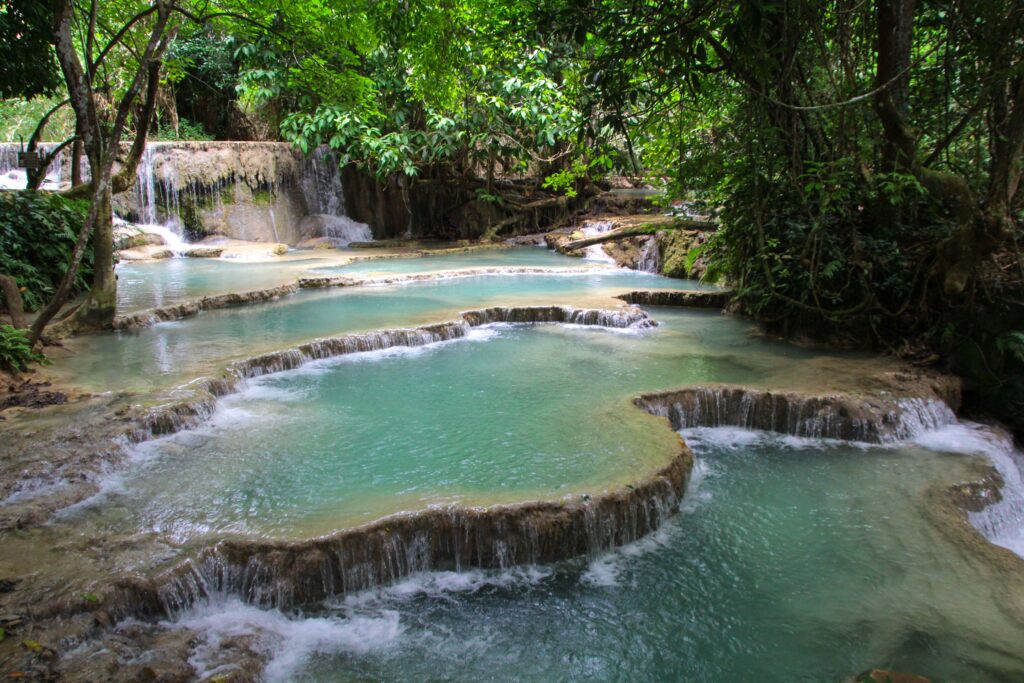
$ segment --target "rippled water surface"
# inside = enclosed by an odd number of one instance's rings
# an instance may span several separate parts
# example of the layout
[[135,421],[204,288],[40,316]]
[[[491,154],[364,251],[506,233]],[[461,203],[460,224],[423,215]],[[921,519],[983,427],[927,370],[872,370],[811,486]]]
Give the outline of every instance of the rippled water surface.
[[[913,671],[940,681],[1024,681],[1024,590],[1019,563],[993,560],[979,535],[950,532],[949,519],[939,519],[946,486],[978,477],[977,453],[989,451],[968,425],[955,425],[891,448],[808,441],[727,428],[683,433],[698,455],[696,475],[680,515],[655,535],[609,555],[551,566],[495,572],[431,573],[288,615],[256,609],[224,595],[197,606],[169,625],[195,629],[203,640],[192,662],[212,676],[222,639],[251,633],[270,658],[265,677],[272,681],[430,680],[836,681],[872,666]],[[119,534],[157,531],[176,544],[238,534],[301,537],[437,502],[492,502],[593,491],[639,477],[670,454],[676,439],[666,425],[634,408],[629,399],[641,392],[707,382],[819,386],[858,369],[849,355],[798,349],[758,336],[750,324],[712,312],[651,309],[661,326],[639,334],[558,326],[498,326],[474,331],[468,340],[333,360],[252,381],[244,392],[225,401],[209,425],[140,447],[130,471],[110,480],[100,496],[62,519]],[[66,373],[82,386],[149,389],[171,386],[231,360],[329,335],[441,321],[474,307],[539,303],[609,305],[611,295],[635,289],[688,288],[696,285],[633,272],[611,271],[569,276],[487,276],[381,287],[301,292],[276,302],[212,312],[138,331],[91,336],[76,343]],[[1015,548],[1020,498],[1010,496],[992,517],[974,521],[1007,547]]]
[[462,310],[497,305],[560,304],[621,305],[611,296],[637,289],[673,289],[702,287],[700,283],[623,270],[605,270],[592,273],[567,275],[496,275],[444,279],[388,286],[307,290],[270,302],[209,311],[189,319],[159,324],[148,328],[91,335],[75,340],[74,353],[55,367],[67,380],[90,389],[110,388],[139,389],[174,385],[215,369],[224,361],[284,348],[313,338],[350,332],[414,326],[452,319]]
[[1004,577],[974,556],[975,548],[958,546],[927,520],[931,487],[962,477],[967,458],[912,446],[883,449],[800,441],[733,429],[694,430],[685,434],[698,452],[698,478],[679,517],[651,538],[595,560],[498,572],[435,573],[419,575],[392,587],[351,596],[298,619],[243,606],[234,599],[201,606],[181,620],[213,640],[234,628],[261,634],[273,654],[268,679],[313,681],[400,680],[836,681],[873,666],[914,671],[942,681],[1018,681],[1024,671],[1024,628],[1019,613],[1007,608]]
[[228,259],[173,258],[150,262],[124,262],[115,267],[118,280],[118,309],[121,314],[137,310],[172,305],[193,298],[224,293],[268,288],[295,281],[303,272],[324,260],[313,256],[276,261],[256,262],[234,262]]
[[592,265],[578,258],[563,255],[543,247],[523,247],[504,249],[482,250],[412,258],[365,259],[341,266],[314,267],[314,273],[325,275],[361,275],[375,273],[402,273],[425,272],[484,267],[513,266],[567,268],[575,268]]

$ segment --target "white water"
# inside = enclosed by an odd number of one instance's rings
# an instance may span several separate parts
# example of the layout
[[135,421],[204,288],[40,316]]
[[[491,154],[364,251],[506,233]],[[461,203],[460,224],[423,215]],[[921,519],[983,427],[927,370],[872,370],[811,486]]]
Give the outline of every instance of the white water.
[[345,216],[344,194],[337,154],[325,144],[315,149],[305,162],[300,184],[310,215]]
[[660,273],[661,265],[661,260],[656,237],[652,235],[645,241],[640,254],[637,265],[637,270],[653,273]]
[[921,434],[915,439],[916,443],[932,450],[959,453],[975,453],[987,457],[1002,477],[1004,484],[1001,490],[1002,500],[978,512],[969,514],[971,523],[992,543],[1009,549],[1024,558],[1024,455],[1013,447],[1012,439],[1007,434],[982,425],[967,422],[963,422]]
[[[136,226],[144,232],[160,235],[164,239],[164,243],[177,257],[192,246],[184,238],[177,207],[178,199],[177,177],[173,170],[158,181],[155,171],[155,161],[154,146],[147,145],[140,160],[136,173],[137,177],[137,193],[142,223]],[[170,205],[167,218],[162,224],[159,220],[157,200],[157,182]]]
[[176,621],[163,623],[170,628],[186,628],[198,632],[203,639],[190,660],[199,677],[206,680],[231,673],[230,654],[227,663],[220,661],[222,643],[230,639],[249,636],[254,637],[253,649],[269,661],[262,675],[265,681],[290,681],[310,657],[318,653],[346,652],[363,654],[392,644],[402,633],[398,612],[385,609],[350,610],[342,617],[306,618],[291,618],[276,610],[264,610],[244,604],[238,598],[218,598],[190,610]]
[[[585,250],[585,259],[595,261],[616,265],[615,260],[605,252],[602,244],[590,245]],[[582,230],[583,236],[590,237],[602,234],[608,232],[613,228],[613,224],[607,221],[599,222],[594,221],[589,223]]]
[[[17,166],[17,154],[21,148],[20,144],[11,143],[9,144],[0,144],[0,190],[25,190],[27,185],[27,174],[26,170]],[[62,186],[62,175],[70,176],[70,160],[62,150],[49,166],[47,174],[40,189],[51,190],[59,190]],[[52,143],[39,146],[39,153],[44,154],[53,147]]]

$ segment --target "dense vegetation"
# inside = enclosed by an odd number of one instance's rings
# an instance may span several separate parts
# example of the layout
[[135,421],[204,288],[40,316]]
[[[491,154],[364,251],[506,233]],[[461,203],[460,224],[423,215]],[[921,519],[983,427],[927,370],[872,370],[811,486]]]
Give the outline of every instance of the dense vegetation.
[[[0,191],[0,272],[14,278],[20,290],[25,309],[32,312],[40,309],[52,296],[64,275],[69,258],[87,208],[82,201],[68,200],[49,193]],[[74,278],[72,294],[87,290],[92,272],[91,254],[87,253]]]
[[[88,7],[64,0],[51,3],[0,2],[0,34],[31,37],[17,53],[19,69],[0,69],[0,94],[34,99],[27,105],[5,104],[5,124],[30,105],[58,104],[67,93],[91,164],[107,161],[110,140],[126,137],[284,139],[306,152],[324,143],[381,178],[442,179],[475,188],[479,196],[501,202],[501,183],[518,177],[533,187],[582,196],[594,191],[606,173],[642,175],[715,219],[720,226],[704,253],[736,286],[738,308],[782,332],[882,347],[925,362],[940,361],[967,377],[976,402],[1024,426],[1024,271],[1018,244],[1022,219],[1021,154],[1024,138],[1024,6],[1013,0],[739,0],[662,1],[586,0],[404,2],[176,1],[105,0]],[[56,16],[70,19],[69,48],[40,28]],[[109,287],[109,253],[99,253],[96,288]],[[86,89],[58,87],[74,83],[75,59],[85,63]],[[109,291],[92,312],[109,316]],[[109,196],[98,193],[92,204],[108,212]]]

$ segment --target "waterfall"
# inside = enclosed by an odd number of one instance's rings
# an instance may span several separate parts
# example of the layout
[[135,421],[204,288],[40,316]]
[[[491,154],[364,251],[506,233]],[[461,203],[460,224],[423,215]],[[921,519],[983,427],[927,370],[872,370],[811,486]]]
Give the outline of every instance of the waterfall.
[[733,387],[696,387],[679,391],[644,395],[635,402],[653,414],[667,417],[675,429],[728,426],[771,431],[800,437],[876,443],[892,443],[916,437],[929,431],[955,423],[955,415],[946,403],[938,398],[897,398],[885,396],[864,397],[842,394],[820,396],[789,392],[776,392]]
[[[991,543],[1002,546],[1024,557],[1024,455],[1014,447],[1012,436],[997,428],[968,422],[964,422],[918,436],[914,442],[932,450],[955,453],[975,453],[988,459],[995,471],[990,483],[992,488],[983,486],[973,490],[975,496],[966,506],[969,510],[969,520]],[[968,484],[963,489],[972,490]]]
[[[605,252],[602,244],[597,244],[586,247],[585,252],[585,259],[607,263],[613,265],[617,265],[614,259]],[[582,230],[583,236],[590,237],[602,234],[608,232],[613,229],[614,225],[611,221],[591,221]]]
[[307,204],[308,213],[312,215],[345,216],[344,194],[340,171],[338,154],[326,145],[320,145],[304,162],[300,186]]
[[645,272],[656,273],[660,273],[661,267],[661,260],[657,237],[653,235],[645,240],[641,250],[637,264],[637,270]]
[[[17,143],[0,144],[0,190],[25,190],[27,185],[27,171],[17,166],[17,154],[21,149],[21,145]],[[66,149],[60,152],[49,166],[46,177],[41,185],[41,189],[52,190],[62,189],[62,182],[70,180],[70,155]],[[37,151],[43,156],[56,146],[51,143],[45,143],[38,146]]]
[[1007,437],[986,453],[1004,481],[1000,492],[1002,499],[978,512],[970,513],[970,521],[993,543],[1007,548],[1024,558],[1024,454],[1014,449],[1011,440]]
[[327,238],[337,246],[347,246],[353,242],[368,242],[374,240],[369,225],[352,220],[345,213],[344,193],[338,153],[326,145],[321,145],[304,160],[299,184],[305,201],[308,213],[300,228],[305,235],[312,238],[320,237]]
[[[178,180],[176,171],[168,165],[161,165],[162,176],[158,181],[156,166],[156,153],[153,145],[147,144],[140,159],[136,172],[137,182],[137,198],[140,224],[137,226],[144,232],[160,235],[163,239],[165,244],[175,255],[180,255],[192,246],[184,239],[178,195]],[[161,223],[158,201],[161,197],[165,200],[164,219]]]

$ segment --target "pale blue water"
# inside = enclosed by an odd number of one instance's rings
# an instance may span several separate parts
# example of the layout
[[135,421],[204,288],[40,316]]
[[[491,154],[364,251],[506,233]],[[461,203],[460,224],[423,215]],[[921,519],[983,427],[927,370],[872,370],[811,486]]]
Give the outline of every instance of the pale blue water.
[[284,348],[314,338],[350,332],[413,326],[452,319],[466,309],[509,304],[571,304],[583,301],[608,306],[622,304],[611,296],[636,289],[691,289],[703,286],[695,281],[675,280],[624,269],[572,275],[496,275],[417,282],[394,286],[308,290],[271,302],[205,312],[194,318],[136,330],[89,335],[74,341],[75,354],[59,363],[55,370],[71,381],[90,389],[120,388],[131,389],[170,386],[214,369],[227,360]]
[[518,248],[484,250],[411,258],[397,258],[360,260],[341,266],[315,267],[313,272],[323,275],[362,275],[372,273],[404,273],[437,271],[484,267],[533,267],[574,268],[592,266],[593,262],[573,257],[565,256],[544,247],[522,247]]
[[[799,441],[728,429],[686,433],[698,456],[697,479],[678,518],[652,538],[602,558],[499,573],[428,574],[286,617],[220,599],[186,614],[180,622],[211,638],[252,632],[272,656],[265,677],[271,681],[432,680],[835,681],[872,666],[914,671],[940,681],[1024,681],[1024,620],[1019,601],[1020,566],[989,563],[978,551],[982,538],[950,534],[931,517],[937,491],[974,475],[967,456],[937,453],[912,444],[886,448]],[[663,457],[672,432],[628,403],[637,392],[712,381],[766,384],[821,383],[859,368],[844,356],[791,347],[759,337],[748,323],[712,312],[652,309],[662,326],[640,335],[557,327],[499,329],[495,339],[457,342],[415,352],[350,358],[260,379],[203,427],[141,448],[136,466],[95,506],[77,513],[102,531],[119,534],[157,531],[182,544],[233,534],[304,536],[432,502],[508,500],[590,490],[639,476]],[[367,289],[310,291],[277,302],[222,311],[137,332],[97,335],[81,341],[68,368],[79,382],[108,388],[166,386],[258,351],[282,348],[317,336],[439,321],[465,309],[501,304],[594,302],[623,291],[695,284],[620,271],[579,276],[481,277]],[[204,650],[193,661],[203,670]]]
[[311,257],[263,262],[235,262],[228,259],[174,258],[150,262],[125,262],[117,265],[115,271],[118,278],[118,309],[120,313],[175,304],[193,298],[224,293],[268,288],[295,281],[304,272],[325,259]]
[[[778,439],[734,432],[716,435],[698,450],[705,476],[688,501],[686,511],[653,538],[591,563],[568,563],[531,572],[422,575],[393,588],[361,595],[315,613],[322,621],[297,622],[280,647],[307,649],[297,662],[281,655],[271,669],[272,680],[333,681],[367,680],[664,681],[838,681],[873,666],[915,672],[939,681],[1018,681],[1024,679],[1024,628],[1019,613],[1004,609],[998,574],[971,561],[924,519],[927,485],[955,477],[960,460],[911,447],[891,450],[814,445],[794,448]],[[243,619],[243,608],[222,608],[224,618]]]
[[[178,543],[211,533],[240,533],[286,537],[318,535],[372,520],[385,514],[459,500],[480,503],[556,497],[579,491],[597,493],[609,483],[629,483],[664,465],[679,449],[666,426],[633,406],[630,398],[642,391],[712,381],[755,381],[814,354],[747,338],[743,324],[715,314],[663,311],[661,327],[640,333],[554,326],[500,326],[472,331],[471,338],[413,350],[397,349],[327,361],[250,382],[249,391],[225,401],[212,426],[143,446],[145,457],[158,459],[131,481],[128,505],[142,509],[131,525],[171,534]],[[166,487],[167,481],[188,481],[189,487]]]

